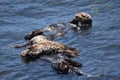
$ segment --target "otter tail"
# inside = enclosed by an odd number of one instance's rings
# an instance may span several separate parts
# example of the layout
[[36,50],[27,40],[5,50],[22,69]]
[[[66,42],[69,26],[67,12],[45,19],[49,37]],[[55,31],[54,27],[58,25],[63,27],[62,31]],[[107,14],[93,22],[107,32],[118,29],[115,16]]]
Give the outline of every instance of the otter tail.
[[67,55],[69,57],[73,57],[80,56],[80,52],[75,48],[68,47],[66,51],[65,50],[65,55]]

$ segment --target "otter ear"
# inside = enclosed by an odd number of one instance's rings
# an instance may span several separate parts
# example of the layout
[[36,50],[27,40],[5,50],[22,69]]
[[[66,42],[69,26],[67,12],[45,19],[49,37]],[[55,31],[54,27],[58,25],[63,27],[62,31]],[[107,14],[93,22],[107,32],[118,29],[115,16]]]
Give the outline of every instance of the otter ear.
[[36,34],[37,31],[35,30],[33,30],[31,34],[32,35]]
[[26,35],[25,34],[24,38],[26,41],[31,39],[31,34],[33,33],[30,33]]
[[24,36],[24,37],[25,40],[29,40],[34,37],[35,33],[36,35],[36,30],[33,30],[33,31]]
[[44,35],[43,31],[42,31],[39,29],[35,30],[32,32],[32,35],[36,36],[39,35]]
[[44,35],[43,31],[41,31],[40,34],[43,35]]
[[35,35],[38,36],[36,35],[41,35],[45,36],[43,31],[39,31],[38,33],[37,31]]

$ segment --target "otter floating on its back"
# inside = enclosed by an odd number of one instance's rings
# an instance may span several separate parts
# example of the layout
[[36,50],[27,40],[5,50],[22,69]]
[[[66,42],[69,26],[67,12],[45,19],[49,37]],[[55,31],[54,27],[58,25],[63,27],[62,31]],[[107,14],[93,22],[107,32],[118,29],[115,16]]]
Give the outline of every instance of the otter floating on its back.
[[82,75],[82,73],[79,69],[80,66],[81,68],[82,64],[79,63],[74,61],[67,58],[65,57],[75,57],[80,55],[78,51],[74,48],[72,48],[60,43],[48,40],[43,34],[39,34],[39,32],[42,32],[38,30],[33,31],[35,32],[31,32],[34,34],[30,34],[32,35],[36,34],[38,32],[38,35],[33,37],[33,38],[30,39],[29,37],[31,44],[32,42],[31,46],[30,46],[26,49],[22,51],[20,55],[21,55],[22,59],[25,61],[40,59],[43,59],[48,61],[51,62],[53,69],[54,69],[59,73],[66,74],[70,72],[74,72],[78,75]]
[[92,18],[90,14],[83,12],[78,13],[76,14],[74,19],[71,21],[70,22],[73,26],[75,28],[78,30],[84,30],[89,29],[92,25]]
[[[75,57],[73,56],[79,56],[79,52],[74,48],[69,47],[65,45],[64,44],[49,40],[42,34],[39,35],[39,32],[41,32],[41,30],[37,31],[39,30],[35,30],[35,31],[33,31],[31,35],[34,35],[34,32],[37,33],[38,31],[38,35],[36,36],[35,36],[29,40],[29,42],[31,45],[28,49],[33,52],[30,52],[32,54],[33,53],[33,55],[35,51],[35,54],[39,54],[43,51],[47,51],[52,50],[50,51],[55,50],[56,50],[57,53],[63,53],[68,56],[73,57],[71,56]],[[26,51],[26,53],[28,56],[29,54],[28,52],[28,55]]]
[[54,38],[62,36],[70,32],[70,30],[79,30],[77,31],[81,30],[85,30],[89,29],[92,25],[92,16],[91,18],[90,14],[83,12],[79,12],[81,13],[78,13],[74,16],[76,17],[69,22],[71,23],[64,23],[52,24],[44,28],[43,27],[43,32],[50,32],[47,34],[52,34],[51,36],[54,40]]

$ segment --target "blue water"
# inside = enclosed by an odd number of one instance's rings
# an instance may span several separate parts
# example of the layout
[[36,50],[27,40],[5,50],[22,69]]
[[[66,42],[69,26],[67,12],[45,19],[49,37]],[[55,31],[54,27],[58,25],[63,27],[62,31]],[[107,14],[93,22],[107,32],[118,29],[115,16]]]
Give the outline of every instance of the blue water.
[[[120,0],[0,0],[0,80],[120,80]],[[25,48],[19,49],[10,48],[9,46],[13,44],[24,42],[23,38],[26,33],[30,32],[35,29],[42,28],[50,24],[63,22],[67,23],[73,18],[76,13],[83,11],[81,12],[87,12],[91,15],[93,20],[93,24],[92,28],[86,31],[81,32],[77,33],[69,34],[63,37],[55,39],[55,41],[61,42],[69,46],[77,48],[80,52],[81,53],[81,57],[79,58],[75,58],[75,60],[83,64],[83,66],[81,70],[86,73],[91,75],[93,76],[77,76],[72,74],[66,75],[62,75],[58,74],[51,68],[50,63],[45,62],[40,60],[27,64],[21,61],[19,54]]]

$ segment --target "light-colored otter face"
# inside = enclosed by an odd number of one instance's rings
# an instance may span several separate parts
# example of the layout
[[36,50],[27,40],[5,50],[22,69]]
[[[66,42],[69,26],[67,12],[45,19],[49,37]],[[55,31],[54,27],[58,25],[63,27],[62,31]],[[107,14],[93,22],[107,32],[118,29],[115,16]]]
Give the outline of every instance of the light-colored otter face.
[[44,42],[48,40],[47,39],[45,36],[41,35],[33,37],[30,41],[31,43],[31,45],[38,43]]
[[71,21],[69,22],[73,25],[75,25],[73,26],[77,28],[77,29],[81,28],[79,29],[84,29],[88,28],[92,26],[92,16],[91,18],[90,14],[83,12],[78,13],[76,14],[74,19]]
[[75,16],[77,19],[77,17],[82,19],[83,20],[91,20],[91,18],[90,14],[83,12],[79,12],[81,13],[77,13]]

